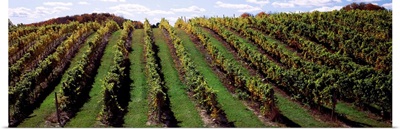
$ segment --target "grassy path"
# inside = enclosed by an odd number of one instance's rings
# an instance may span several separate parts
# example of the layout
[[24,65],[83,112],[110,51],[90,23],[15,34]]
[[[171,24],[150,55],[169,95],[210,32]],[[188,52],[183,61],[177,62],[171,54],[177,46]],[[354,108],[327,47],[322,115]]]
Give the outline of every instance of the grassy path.
[[291,100],[284,97],[281,93],[277,92],[275,92],[275,96],[277,97],[278,101],[278,107],[281,112],[281,114],[285,116],[292,121],[302,127],[334,127],[334,125],[326,122],[316,120],[309,111],[305,109],[300,105],[291,101]]
[[198,69],[204,76],[206,81],[213,89],[217,90],[218,101],[221,105],[222,108],[225,112],[229,121],[234,123],[235,127],[266,127],[253,113],[252,111],[248,110],[246,106],[238,99],[233,97],[230,93],[225,87],[211,68],[210,68],[205,60],[204,56],[195,46],[188,35],[184,31],[180,29],[176,29],[177,35],[181,38],[191,57],[196,64]]
[[[362,126],[369,127],[367,126],[378,127],[390,127],[391,125],[387,123],[378,121],[370,118],[371,117],[368,117],[366,113],[361,111],[357,110],[357,108],[347,105],[339,101],[336,107],[336,112],[341,114],[345,114],[347,119],[354,122],[353,124],[357,126]],[[285,47],[286,45],[272,38],[268,35],[264,34],[263,36],[267,38],[268,39],[268,43],[277,45],[280,52],[290,56],[293,57],[297,57],[302,59],[306,61],[307,62],[303,57],[299,57],[296,53],[288,49],[288,47]],[[318,125],[309,121],[304,121],[304,119],[297,117],[293,117],[294,121],[297,122],[306,124],[306,126],[314,127],[314,126],[318,127],[321,125]],[[284,102],[280,104],[286,104],[284,105],[277,105],[281,108],[284,108],[280,110],[288,109],[289,108],[289,104],[287,103],[283,103],[287,101],[282,101]],[[287,112],[283,111],[284,114],[287,113],[287,115],[294,115],[300,112],[304,112],[306,111],[301,111],[299,110],[298,112],[291,111],[287,111]],[[256,45],[252,45],[252,43],[240,36],[236,34],[235,35],[239,36],[242,40],[249,44],[252,47]],[[285,98],[283,97],[278,97],[283,95],[280,94],[278,96],[277,94],[278,100],[283,99]],[[313,117],[306,116],[307,119]]]
[[357,108],[353,105],[347,104],[339,101],[336,107],[336,112],[345,115],[347,119],[360,123],[358,125],[366,127],[392,127],[392,124],[376,120],[369,117],[368,117],[367,113],[357,110]]
[[101,110],[101,104],[100,102],[102,99],[103,94],[102,91],[101,83],[108,71],[111,66],[114,54],[113,46],[116,44],[121,32],[121,30],[114,32],[110,38],[105,50],[104,54],[101,59],[101,63],[96,76],[93,84],[89,94],[90,98],[82,107],[75,117],[70,120],[70,121],[66,123],[65,127],[99,127],[101,126],[97,126],[97,119],[98,115]]
[[[331,126],[328,123],[320,121],[315,120],[315,119],[309,111],[305,109],[300,105],[291,101],[290,100],[290,99],[284,97],[282,93],[275,92],[277,93],[275,94],[278,99],[278,106],[281,111],[281,113],[294,122],[299,125],[303,127],[327,127]],[[234,35],[237,35],[241,41],[250,47],[256,49],[256,46],[254,45],[246,39],[234,33]],[[291,53],[289,52],[291,51],[287,50],[284,52],[292,56],[297,56],[292,54],[295,52]],[[279,46],[280,49],[287,49],[282,46]],[[273,41],[268,41],[271,42]],[[275,43],[277,42],[272,42]]]
[[[46,118],[56,111],[55,108],[56,108],[54,102],[55,102],[54,95],[55,92],[59,92],[59,91],[61,87],[61,82],[65,80],[66,76],[67,75],[63,74],[61,81],[55,88],[53,92],[48,95],[38,109],[34,110],[34,111],[30,116],[30,118],[26,118],[26,120],[21,123],[18,127],[47,127],[45,124]],[[80,59],[81,56],[84,52],[89,46],[89,44],[87,44],[87,41],[89,41],[94,38],[94,34],[93,34],[88,37],[83,46],[79,50],[73,58],[72,57],[71,63],[69,67],[66,71],[66,72],[74,66],[75,66]]]
[[[364,126],[381,127],[391,127],[391,124],[384,122],[378,121],[369,117],[368,116],[365,112],[357,110],[357,108],[351,105],[346,104],[342,102],[338,102],[337,106],[336,107],[336,112],[341,114],[345,114],[348,119],[352,121],[359,122],[357,123],[365,124]],[[271,38],[271,36],[265,34],[262,36],[266,37],[269,43],[276,44],[280,50],[279,51],[284,53],[293,57],[298,57],[303,59],[305,58],[300,57],[294,52],[288,49],[288,47],[285,47],[286,45],[275,39]]]
[[[281,94],[275,91],[275,95],[278,99],[278,107],[283,115],[285,116],[290,120],[299,125],[303,127],[325,127],[329,126],[327,123],[315,120],[311,115],[312,114],[308,112],[298,104],[293,102],[286,98]],[[233,60],[233,54],[232,54],[223,46],[221,42],[220,42],[215,38],[207,31],[203,29],[202,31],[209,37],[211,42],[218,47],[218,51],[221,52],[228,58],[232,57]],[[249,73],[247,69],[245,69],[242,71],[245,75],[249,76]],[[243,42],[241,43],[246,43],[245,41],[247,40],[243,39],[239,39]],[[257,49],[249,44],[247,45],[251,46],[253,49]],[[244,68],[246,67],[242,67],[240,68]]]
[[162,71],[164,75],[165,81],[168,88],[168,94],[170,99],[171,105],[171,109],[174,113],[174,115],[179,122],[178,126],[183,127],[202,127],[203,123],[198,112],[195,107],[195,105],[189,98],[186,92],[187,86],[180,81],[178,73],[174,66],[173,60],[171,56],[171,53],[163,37],[161,30],[157,28],[153,30],[156,44],[160,50],[158,54],[161,60]]
[[144,47],[143,48],[144,43],[143,39],[144,35],[144,29],[135,29],[132,35],[132,49],[133,51],[129,54],[129,58],[131,63],[130,77],[133,82],[131,85],[132,89],[130,93],[131,95],[131,101],[128,106],[128,111],[124,118],[125,122],[124,127],[138,127],[142,128],[145,127],[149,127],[146,125],[147,119],[148,108],[147,99],[147,91],[148,87],[146,81],[145,73],[144,57],[143,51]]

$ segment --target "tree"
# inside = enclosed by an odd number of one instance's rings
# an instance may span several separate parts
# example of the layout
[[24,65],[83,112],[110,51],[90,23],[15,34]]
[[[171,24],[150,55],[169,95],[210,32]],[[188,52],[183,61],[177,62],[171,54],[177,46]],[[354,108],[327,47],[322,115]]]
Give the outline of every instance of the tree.
[[8,19],[8,27],[9,29],[13,27],[15,27],[15,25],[10,21],[12,20]]
[[108,20],[109,19],[110,19],[116,22],[120,26],[122,26],[122,24],[126,19],[122,17],[117,16],[113,14],[105,13],[94,13],[90,14],[86,14],[70,16],[60,17],[54,18],[44,21],[35,23],[27,24],[27,26],[38,26],[54,24],[66,24],[70,22],[77,21],[81,23],[85,22],[94,21],[103,22]]
[[246,12],[240,15],[241,18],[253,17],[253,15],[249,13]]
[[133,21],[134,28],[139,29],[143,29],[143,23],[139,21]]
[[270,14],[268,14],[264,12],[261,12],[257,14],[256,17],[259,18],[266,17]]
[[343,7],[342,10],[346,10],[346,11],[359,9],[360,10],[385,10],[385,8],[371,3],[365,4],[367,3],[362,2],[358,4],[354,2],[350,4]]

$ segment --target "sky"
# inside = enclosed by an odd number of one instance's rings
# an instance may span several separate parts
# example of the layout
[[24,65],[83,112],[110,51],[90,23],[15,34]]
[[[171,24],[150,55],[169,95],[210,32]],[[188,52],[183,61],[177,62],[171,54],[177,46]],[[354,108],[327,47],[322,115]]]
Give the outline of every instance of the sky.
[[57,17],[68,16],[87,13],[101,13],[105,12],[114,14],[132,20],[142,21],[146,18],[153,24],[159,22],[161,18],[165,18],[171,22],[182,16],[189,18],[203,16],[209,17],[214,16],[239,16],[245,12],[256,14],[263,11],[266,12],[304,12],[317,10],[320,11],[329,11],[340,8],[353,2],[364,2],[376,4],[384,7],[388,9],[392,8],[392,0],[279,0],[196,0],[116,0],[33,0],[10,0],[8,8],[8,16],[14,24],[23,23],[25,24],[43,21]]

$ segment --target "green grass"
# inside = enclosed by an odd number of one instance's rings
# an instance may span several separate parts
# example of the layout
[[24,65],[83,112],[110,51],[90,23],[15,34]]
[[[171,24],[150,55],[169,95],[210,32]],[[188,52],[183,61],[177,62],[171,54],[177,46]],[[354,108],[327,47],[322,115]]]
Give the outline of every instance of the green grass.
[[[209,39],[212,44],[213,42],[213,44],[224,57],[228,59],[232,59],[231,61],[235,64],[241,65],[240,64],[240,63],[235,60],[234,55],[229,52],[228,49],[226,49],[224,45],[221,43],[215,38],[211,36],[212,35],[206,32],[208,31],[206,31],[202,28],[201,30],[206,36],[210,38],[211,39]],[[247,68],[241,67],[239,68],[242,73],[246,76],[250,76],[249,72],[247,72],[249,71],[245,69]]]
[[147,115],[149,109],[147,102],[147,91],[148,87],[146,82],[145,71],[144,59],[143,48],[144,43],[143,39],[144,35],[144,29],[135,29],[132,35],[132,47],[133,51],[129,54],[129,58],[131,63],[130,77],[133,82],[131,85],[132,89],[130,92],[132,101],[128,104],[128,111],[124,118],[125,123],[123,127],[139,127],[141,128],[146,127],[150,127],[146,125],[148,116]]
[[[316,120],[311,115],[311,113],[310,113],[299,105],[295,103],[284,97],[283,96],[283,95],[279,93],[275,93],[275,94],[278,99],[278,106],[281,111],[281,113],[289,119],[301,126],[304,127],[331,127],[333,126],[325,122],[321,122]],[[256,46],[251,44],[249,41],[243,38],[236,34],[233,34],[237,36],[238,36],[240,41],[242,41],[242,43],[254,49],[256,49]],[[283,46],[280,46],[281,49],[283,49]],[[274,41],[269,41],[275,43],[277,43]],[[293,57],[293,52],[292,55]]]
[[299,105],[300,104],[297,104],[284,97],[282,94],[275,92],[275,96],[277,97],[278,101],[278,105],[279,109],[281,112],[281,114],[285,116],[289,119],[302,127],[333,127],[333,125],[326,122],[317,121],[314,117],[312,117],[310,113]]
[[184,31],[180,29],[176,29],[177,34],[182,40],[189,53],[190,57],[192,58],[201,74],[203,74],[207,83],[215,90],[217,90],[218,101],[221,105],[222,108],[225,112],[229,121],[234,123],[235,127],[266,127],[257,117],[253,112],[248,109],[239,99],[233,97],[230,93],[224,86],[219,79],[217,75],[213,73],[212,69],[210,68],[205,60],[204,55],[196,48],[194,44],[189,37]]
[[[308,112],[298,104],[295,103],[286,98],[281,94],[276,92],[275,95],[278,99],[278,106],[281,111],[281,113],[289,119],[301,126],[304,127],[332,127],[332,125],[328,124],[328,123],[315,120],[316,119],[310,115],[312,114]],[[234,33],[234,35],[238,36],[240,41],[244,44],[256,50],[256,46],[252,44],[246,39]],[[287,50],[282,46],[279,46],[280,49],[284,49],[286,50],[281,50],[292,56],[297,56],[293,54],[295,53],[288,53],[291,51]],[[277,44],[277,42],[272,40],[272,39],[267,40],[273,44]]]
[[114,32],[110,38],[105,50],[104,54],[101,59],[101,63],[97,74],[94,78],[95,78],[92,88],[89,94],[90,98],[83,106],[73,119],[72,117],[72,119],[64,126],[67,127],[101,127],[98,124],[97,118],[102,107],[101,105],[101,101],[103,96],[102,90],[103,88],[101,87],[102,81],[108,72],[111,66],[113,60],[114,52],[113,46],[117,43],[119,37],[122,30],[121,30]]
[[[283,115],[294,122],[303,127],[326,127],[330,126],[327,123],[318,121],[313,118],[306,110],[299,105],[295,103],[284,97],[280,94],[276,92],[275,91],[275,95],[278,99],[278,103],[277,105]],[[233,53],[232,55],[227,49],[223,47],[223,45],[208,32],[209,31],[202,30],[206,35],[206,36],[210,38],[210,40],[213,44],[217,46],[219,52],[223,53],[227,58],[232,57],[233,57]],[[247,69],[243,69],[242,72],[244,72],[245,76],[249,76],[249,73]],[[247,44],[252,47],[254,48],[255,47],[245,42],[241,43]],[[247,41],[244,39],[239,39],[242,41]],[[234,62],[236,62],[235,59]],[[243,68],[245,67],[240,67]]]
[[267,38],[267,42],[268,44],[272,44],[277,45],[277,50],[283,54],[287,55],[291,57],[293,57],[302,58],[300,57],[296,54],[296,52],[289,50],[285,44],[279,41],[272,38],[271,37],[271,36],[264,34],[263,36]]
[[[349,120],[361,123],[375,127],[390,127],[391,125],[384,122],[380,122],[376,120],[369,118],[366,113],[362,112],[358,110],[353,106],[347,105],[343,103],[339,102],[336,107],[336,111],[339,113],[347,115],[346,116]],[[282,111],[282,113],[288,113],[284,115],[291,115],[288,118],[292,117],[293,121],[297,123],[301,123],[305,125],[307,127],[325,127],[325,125],[320,125],[316,124],[316,122],[311,121],[312,117],[306,116],[302,116],[307,119],[309,120],[305,121],[301,121],[304,120],[304,119],[293,116],[297,113],[303,113],[306,111],[302,111],[298,109],[291,109],[288,106],[288,101],[284,101],[282,100],[287,100],[279,94],[277,96],[279,101],[282,101],[277,105],[281,108],[281,110],[289,108],[289,111]],[[264,37],[266,37],[269,44],[273,44],[277,45],[280,52],[284,54],[288,55],[292,57],[296,57],[300,58],[299,56],[295,54],[296,53],[292,51],[287,49],[284,44],[270,37],[271,36],[264,35]],[[249,40],[242,39],[240,40],[245,41],[248,43],[251,43],[247,41]],[[296,104],[291,105],[293,106],[294,105],[299,107],[301,107]],[[252,47],[254,45],[248,44]],[[280,103],[282,102],[287,102],[285,103]],[[309,61],[304,61],[307,62]]]
[[225,27],[226,30],[230,32],[234,35],[237,36],[240,43],[245,43],[246,46],[250,47],[250,49],[256,50],[259,49],[255,46],[251,44],[248,43],[250,43],[249,40],[240,36],[239,33],[236,32],[229,29],[230,28]]
[[[368,125],[372,127],[389,127],[393,126],[389,123],[387,123],[379,121],[369,118],[367,114],[364,112],[357,110],[357,108],[355,106],[343,103],[344,102],[338,102],[336,106],[336,112],[341,114],[345,114],[346,117],[350,120]],[[366,127],[368,127],[367,125]]]
[[[59,91],[61,88],[61,83],[59,83],[55,88],[53,92],[45,98],[45,99],[38,109],[34,110],[34,111],[31,115],[30,114],[31,118],[28,118],[19,125],[18,127],[46,127],[45,124],[46,118],[56,111],[55,108],[56,108],[55,105],[54,93]],[[94,38],[94,33],[87,38],[87,39],[85,43],[82,47],[72,59],[71,62],[70,67],[67,69],[70,69],[77,64],[80,59],[81,56],[84,52],[89,46],[89,44],[87,44],[87,41],[89,41]],[[61,82],[65,80],[66,78],[66,74],[63,74],[61,81]]]
[[172,59],[171,54],[166,42],[163,38],[163,35],[160,29],[154,29],[153,32],[154,32],[155,42],[159,49],[160,50],[158,54],[161,60],[162,71],[164,75],[166,85],[168,88],[168,95],[170,99],[171,104],[171,109],[174,113],[174,115],[179,122],[178,126],[183,127],[202,127],[203,123],[198,112],[195,107],[195,105],[189,98],[186,92],[187,86],[182,83],[179,78],[179,75],[177,71],[174,67],[174,63]]
[[297,53],[290,50],[282,43],[278,41],[271,38],[271,37],[263,35],[268,38],[267,39],[267,40],[269,44],[276,44],[278,46],[277,49],[284,54],[295,57],[298,57],[301,58],[297,55],[295,54]]

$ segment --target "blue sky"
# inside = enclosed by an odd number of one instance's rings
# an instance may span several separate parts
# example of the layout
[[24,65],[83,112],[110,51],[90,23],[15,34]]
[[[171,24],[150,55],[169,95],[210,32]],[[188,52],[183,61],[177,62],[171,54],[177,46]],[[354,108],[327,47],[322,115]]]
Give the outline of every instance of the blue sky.
[[52,0],[10,0],[8,8],[8,16],[14,24],[21,23],[30,23],[43,21],[51,18],[78,14],[98,12],[99,13],[105,12],[112,13],[125,18],[134,20],[143,21],[147,17],[151,23],[159,22],[161,18],[166,18],[173,24],[178,17],[185,16],[188,18],[200,16],[238,16],[245,12],[256,14],[262,11],[269,12],[304,12],[317,10],[322,11],[328,11],[341,8],[343,6],[353,2],[362,2],[373,3],[386,8],[391,9],[392,7],[392,0],[279,0],[200,0],[128,0]]

